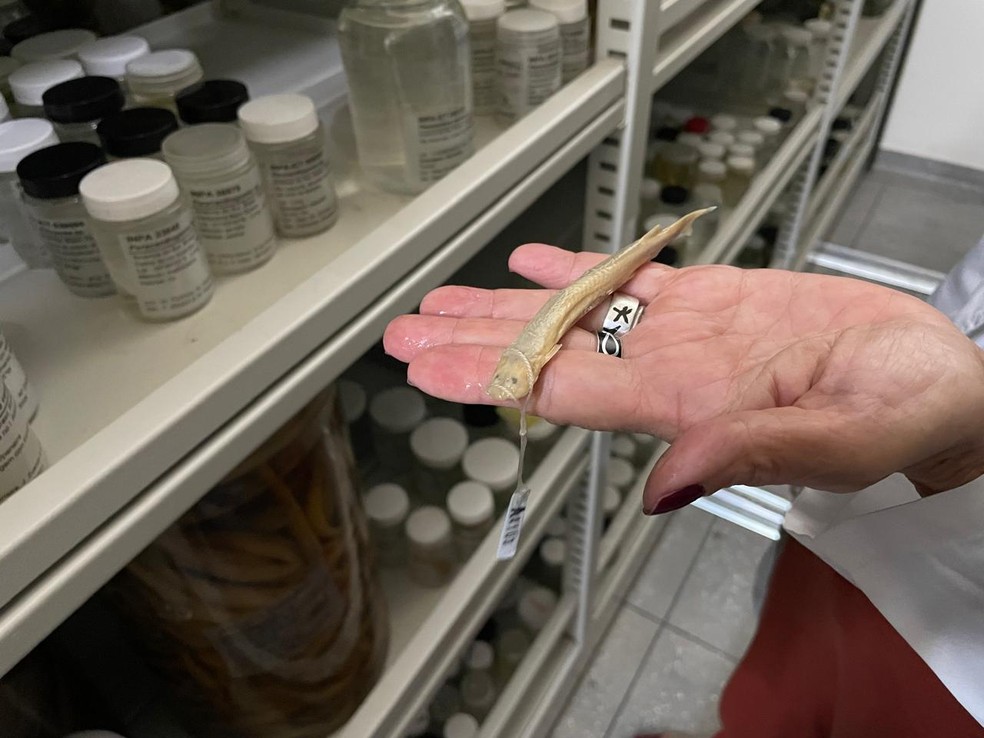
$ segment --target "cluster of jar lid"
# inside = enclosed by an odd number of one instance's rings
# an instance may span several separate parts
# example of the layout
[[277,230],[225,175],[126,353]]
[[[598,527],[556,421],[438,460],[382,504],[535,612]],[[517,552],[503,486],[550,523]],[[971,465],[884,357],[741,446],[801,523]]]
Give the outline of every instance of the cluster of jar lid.
[[30,268],[53,267],[70,291],[85,298],[121,294],[147,320],[173,320],[205,306],[214,291],[212,276],[244,272],[263,265],[276,252],[276,236],[305,237],[330,228],[337,218],[337,203],[319,118],[312,100],[300,95],[276,95],[250,100],[246,86],[235,80],[206,79],[198,57],[188,49],[152,50],[139,35],[98,38],[84,29],[66,29],[38,35],[13,46],[12,66],[26,61],[7,76],[18,119],[0,124],[0,209],[11,243]]

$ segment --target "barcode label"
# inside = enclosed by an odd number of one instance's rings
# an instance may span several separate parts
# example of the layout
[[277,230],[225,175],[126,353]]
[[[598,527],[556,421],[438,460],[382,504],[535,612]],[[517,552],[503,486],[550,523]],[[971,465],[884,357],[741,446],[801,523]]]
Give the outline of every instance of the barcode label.
[[505,516],[497,552],[497,560],[508,560],[514,557],[517,550],[528,499],[530,492],[529,488],[523,487],[512,494]]

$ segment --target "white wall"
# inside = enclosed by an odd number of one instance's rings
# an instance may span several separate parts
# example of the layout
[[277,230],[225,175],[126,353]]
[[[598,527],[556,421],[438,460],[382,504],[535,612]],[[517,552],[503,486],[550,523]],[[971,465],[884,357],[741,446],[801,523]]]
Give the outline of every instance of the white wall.
[[924,0],[881,143],[883,149],[984,170],[984,15],[984,0]]

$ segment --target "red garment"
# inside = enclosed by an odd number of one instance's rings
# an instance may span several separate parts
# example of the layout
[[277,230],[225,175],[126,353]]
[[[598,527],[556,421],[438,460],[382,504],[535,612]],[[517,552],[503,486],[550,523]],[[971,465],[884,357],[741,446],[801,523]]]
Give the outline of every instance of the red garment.
[[722,730],[714,738],[984,738],[984,729],[953,697],[924,662],[882,616],[864,594],[800,544],[789,539],[777,562],[757,633],[721,697]]

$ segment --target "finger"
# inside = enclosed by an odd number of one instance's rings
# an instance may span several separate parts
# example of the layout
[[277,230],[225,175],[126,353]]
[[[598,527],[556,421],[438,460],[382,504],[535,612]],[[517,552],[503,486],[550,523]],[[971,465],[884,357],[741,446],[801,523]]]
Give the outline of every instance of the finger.
[[[464,318],[489,318],[528,321],[557,290],[537,290],[503,289],[491,290],[461,286],[443,286],[432,291],[425,296],[420,306],[419,314]],[[594,333],[601,328],[611,300],[606,299],[583,318],[577,325]]]
[[[528,244],[519,247],[512,252],[509,261],[510,270],[547,288],[563,288],[579,277],[587,270],[604,259],[607,255],[588,252],[573,252],[551,246],[539,244]],[[649,263],[640,268],[630,280],[617,290],[633,296],[647,304],[653,300],[667,280],[678,272],[671,267],[654,263]]]
[[695,425],[679,435],[651,472],[644,491],[643,508],[649,514],[667,512],[688,504],[699,497],[733,485],[798,484],[831,491],[856,491],[872,484],[890,473],[888,441],[877,451],[872,451],[871,429],[862,428],[859,419],[846,419],[842,414],[794,407],[783,407],[727,414]]
[[[584,352],[562,351],[545,367],[536,384],[530,406],[530,411],[555,423],[600,430],[639,430],[653,425],[652,418],[640,418],[641,379],[630,362],[604,355]],[[497,347],[470,345],[443,345],[421,352],[408,365],[408,382],[432,396],[459,403],[509,405],[514,403],[492,401],[485,391],[501,353]]]
[[[526,325],[525,321],[491,319],[487,318],[458,318],[424,315],[404,315],[396,318],[388,325],[383,337],[384,349],[388,354],[406,363],[422,352],[437,346],[449,344],[466,344],[498,347],[501,354],[501,349],[511,344]],[[580,328],[573,328],[562,338],[562,349],[595,352],[597,348],[597,341],[594,335]]]

